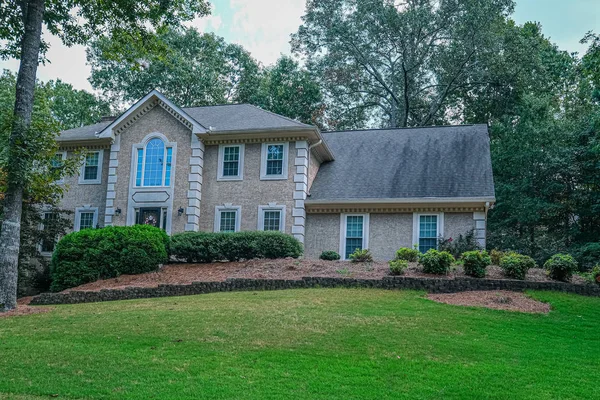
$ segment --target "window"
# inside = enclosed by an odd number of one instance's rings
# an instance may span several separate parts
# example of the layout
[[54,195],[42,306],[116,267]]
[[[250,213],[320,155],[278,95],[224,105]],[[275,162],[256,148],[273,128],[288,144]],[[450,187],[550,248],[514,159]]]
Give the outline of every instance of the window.
[[236,206],[227,205],[225,206],[217,206],[216,208],[214,230],[216,232],[238,232],[240,229],[240,222],[241,206]]
[[149,140],[145,147],[137,149],[136,186],[148,187],[163,186],[170,186],[171,182],[172,163],[173,153],[173,148],[165,146],[165,143],[159,138],[154,138]]
[[342,233],[341,244],[341,253],[345,259],[348,259],[350,254],[351,254],[357,249],[364,249],[368,247],[368,227],[369,221],[368,214],[351,214],[353,215],[342,214],[341,235]]
[[279,231],[283,232],[285,229],[285,206],[283,205],[279,206],[274,203],[270,203],[269,205],[263,206],[259,206],[259,218],[258,225],[257,229],[265,231]]
[[238,145],[219,145],[219,166],[217,180],[239,180],[243,179],[244,144]]
[[85,229],[95,228],[98,223],[98,208],[85,207],[76,208],[74,231],[79,231]]
[[43,253],[52,253],[54,249],[57,239],[52,233],[56,229],[55,224],[58,219],[58,213],[50,212],[45,212],[43,215],[43,222],[41,228],[42,231],[44,231],[44,238],[41,243],[40,250]]
[[288,171],[287,162],[289,145],[286,141],[285,143],[265,144],[262,145],[261,158],[261,179],[265,180],[272,179],[287,179]]
[[438,238],[443,235],[443,213],[437,214],[415,214],[413,221],[413,242],[418,245],[419,251],[423,253],[427,252],[430,249],[437,249]]
[[79,180],[79,184],[97,184],[101,183],[101,170],[103,155],[103,151],[102,150],[98,151],[92,152],[87,153],[83,164],[81,170]]
[[[62,168],[64,164],[64,160],[68,157],[66,152],[57,152],[51,160],[51,168],[53,172]],[[64,177],[62,177],[55,182],[57,183],[64,183]]]

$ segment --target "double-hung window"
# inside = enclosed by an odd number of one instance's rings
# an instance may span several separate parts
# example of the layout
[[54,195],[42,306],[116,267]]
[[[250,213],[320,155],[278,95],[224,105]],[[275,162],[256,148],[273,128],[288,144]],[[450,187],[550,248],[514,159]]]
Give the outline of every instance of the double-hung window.
[[42,241],[41,240],[40,251],[43,253],[53,253],[57,239],[52,233],[57,229],[55,225],[59,217],[58,213],[52,212],[45,212],[43,215],[43,222],[40,228],[44,233]]
[[84,162],[81,169],[79,180],[79,184],[97,184],[101,183],[101,169],[103,157],[103,150],[98,151],[90,152],[86,154]]
[[173,147],[167,146],[163,140],[159,138],[153,138],[147,142],[145,146],[137,149],[136,172],[135,186],[142,187],[171,186],[171,176],[173,153]]
[[368,247],[368,230],[369,218],[368,214],[342,214],[341,235],[342,233],[341,242],[341,254],[343,254],[344,259],[348,259],[351,254],[358,249],[362,250]]
[[261,180],[278,179],[287,179],[288,173],[288,157],[289,143],[284,142],[282,143],[265,143],[262,145],[261,156]]
[[[52,157],[51,162],[51,168],[53,173],[56,172],[61,169],[64,165],[65,161],[67,157],[67,153],[65,152],[58,152]],[[64,183],[64,177],[60,177],[62,178],[56,180],[56,183]]]
[[241,206],[228,206],[217,206],[215,214],[214,231],[217,232],[237,232],[240,230]]
[[413,228],[416,234],[414,238],[415,243],[418,244],[419,252],[424,253],[431,249],[437,249],[438,240],[443,234],[443,213],[438,214],[415,214]]
[[219,163],[217,180],[239,180],[243,179],[243,168],[244,150],[245,146],[242,144],[237,145],[219,145]]
[[74,231],[79,231],[85,229],[95,228],[98,223],[98,208],[92,207],[81,207],[76,209],[75,218],[75,222]]
[[258,230],[269,231],[279,231],[283,232],[285,229],[285,206],[279,206],[274,203],[272,203],[267,206],[259,206],[259,213]]

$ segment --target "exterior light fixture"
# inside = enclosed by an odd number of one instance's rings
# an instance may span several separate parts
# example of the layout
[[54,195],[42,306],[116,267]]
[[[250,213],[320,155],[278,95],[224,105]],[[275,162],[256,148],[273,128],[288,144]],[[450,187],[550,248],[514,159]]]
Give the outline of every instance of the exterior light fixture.
[[178,216],[182,216],[184,212],[185,211],[183,207],[180,207],[178,210]]

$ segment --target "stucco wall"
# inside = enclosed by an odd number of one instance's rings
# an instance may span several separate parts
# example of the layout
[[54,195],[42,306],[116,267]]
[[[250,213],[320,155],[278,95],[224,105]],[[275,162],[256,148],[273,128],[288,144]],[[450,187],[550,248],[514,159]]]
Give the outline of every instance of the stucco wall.
[[[132,125],[120,134],[120,151],[118,152],[117,181],[115,186],[116,196],[114,200],[114,207],[122,210],[121,215],[114,215],[113,220],[113,225],[126,225],[127,221],[129,190],[132,176],[131,165],[133,150],[133,146],[140,143],[149,134],[158,132],[166,136],[169,142],[177,142],[177,148],[174,152],[175,164],[172,168],[171,176],[173,191],[171,233],[183,232],[187,219],[185,215],[178,216],[177,211],[180,207],[187,208],[187,192],[189,187],[188,178],[190,171],[189,163],[191,152],[191,131],[161,107],[156,106],[140,118]],[[157,203],[157,207],[162,206]]]
[[401,247],[412,247],[412,235],[413,213],[408,213],[396,214],[370,213],[369,242],[369,247],[375,259],[389,260],[395,257],[395,251]]
[[293,223],[292,210],[294,205],[293,194],[295,186],[293,181],[293,177],[296,170],[294,163],[296,152],[295,142],[290,142],[288,158],[288,180],[260,180],[261,143],[245,144],[243,172],[243,181],[217,181],[218,161],[218,145],[212,145],[206,146],[204,156],[202,195],[200,210],[200,231],[214,231],[215,206],[221,206],[225,203],[230,203],[235,206],[241,206],[241,230],[257,230],[258,222],[258,206],[273,203],[286,206],[285,232],[290,234]]
[[323,251],[331,250],[339,252],[340,224],[340,214],[307,214],[306,223],[305,246],[305,257],[311,259],[317,259]]
[[457,239],[460,234],[464,235],[466,233],[470,230],[475,228],[475,222],[473,218],[473,213],[444,213],[444,238],[450,238]]
[[314,153],[312,153],[309,161],[308,176],[308,189],[310,194],[310,189],[315,178],[318,172],[320,165],[320,164],[316,157]]
[[[107,180],[109,159],[110,149],[104,149],[101,173],[102,177],[100,184],[79,184],[79,174],[73,176],[65,177],[64,184],[67,189],[59,205],[59,208],[69,210],[74,213],[76,208],[85,206],[98,207],[98,222],[102,227],[104,222],[106,196]],[[67,151],[67,158],[75,157],[75,153],[71,151]],[[74,214],[69,217],[74,220]],[[89,151],[98,151],[96,148]]]

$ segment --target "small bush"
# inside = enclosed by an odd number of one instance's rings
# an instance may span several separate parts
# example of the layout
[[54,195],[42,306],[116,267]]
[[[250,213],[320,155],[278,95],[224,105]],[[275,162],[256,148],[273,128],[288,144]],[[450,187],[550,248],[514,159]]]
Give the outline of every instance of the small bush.
[[404,272],[408,267],[408,261],[403,259],[397,259],[389,261],[390,274],[393,275],[402,275]]
[[337,252],[333,251],[323,251],[320,256],[319,258],[322,260],[327,260],[331,261],[340,260],[341,256]]
[[124,274],[138,274],[156,270],[160,265],[168,260],[168,247],[169,239],[165,232],[157,228],[144,225],[136,225],[127,227],[108,227],[100,229],[87,229],[64,236],[57,244],[51,260],[50,272],[52,281],[51,286],[51,291],[58,291],[101,279],[111,278]]
[[372,256],[369,250],[367,249],[356,249],[353,253],[349,255],[350,260],[353,262],[372,262],[373,260]]
[[581,270],[584,271],[590,271],[592,268],[600,263],[600,243],[596,242],[587,243],[580,247],[571,249],[571,252],[574,256],[578,263]]
[[470,251],[462,254],[463,265],[465,274],[477,278],[481,278],[485,277],[486,273],[486,267],[491,264],[491,259],[486,251]]
[[592,269],[591,274],[592,281],[599,285],[600,285],[600,265],[597,265]]
[[481,248],[475,237],[475,233],[473,229],[471,229],[464,235],[459,235],[458,238],[453,238],[451,237],[446,239],[442,238],[439,239],[437,248],[441,251],[445,251],[449,253],[454,257],[457,258],[463,253],[469,251],[480,250]]
[[396,251],[396,259],[399,260],[405,260],[409,262],[417,262],[420,253],[417,249],[405,248],[401,248]]
[[423,272],[428,273],[442,275],[447,274],[450,270],[451,265],[455,260],[453,256],[448,252],[444,251],[440,251],[433,249],[429,249],[425,254],[421,254],[419,258],[420,265],[423,265]]
[[505,254],[501,259],[500,266],[503,270],[506,277],[515,279],[524,280],[529,269],[536,267],[536,263],[531,257],[513,252]]
[[277,231],[243,231],[245,232],[224,233],[189,232],[173,235],[171,241],[170,255],[177,260],[192,263],[207,263],[215,261],[237,261],[242,259],[265,258],[269,259],[290,257],[297,258],[302,255],[303,249],[301,243],[292,236]]
[[495,265],[499,265],[502,257],[504,256],[504,252],[500,251],[496,249],[492,249],[490,253],[489,253],[491,261],[491,264]]
[[574,258],[568,254],[559,254],[554,255],[544,263],[544,268],[548,270],[548,274],[550,278],[555,280],[569,282],[573,274],[577,269],[578,265]]

